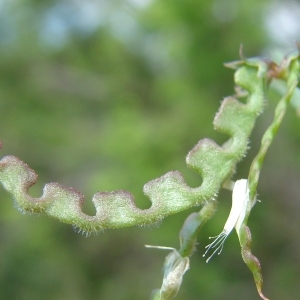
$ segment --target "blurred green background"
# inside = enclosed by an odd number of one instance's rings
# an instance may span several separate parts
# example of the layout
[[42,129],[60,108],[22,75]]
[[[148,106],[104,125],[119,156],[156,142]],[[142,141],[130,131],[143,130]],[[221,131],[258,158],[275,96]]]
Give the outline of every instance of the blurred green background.
[[[44,183],[52,181],[78,189],[86,195],[85,212],[93,214],[92,195],[98,191],[124,189],[134,193],[138,207],[146,208],[152,205],[142,192],[143,184],[172,170],[180,170],[190,186],[200,186],[201,177],[186,168],[184,157],[200,138],[211,137],[221,144],[228,138],[213,130],[212,121],[223,97],[233,93],[233,71],[223,67],[223,62],[237,60],[239,45],[243,43],[246,56],[267,55],[276,57],[286,53],[294,48],[293,40],[300,39],[300,2],[264,0],[198,0],[65,0],[55,1],[19,0],[11,1],[0,0],[0,137],[3,143],[2,156],[11,154],[19,157],[39,174],[39,181],[30,191],[31,195],[40,197]],[[185,218],[197,208],[166,218],[161,225],[150,228],[128,228],[107,231],[96,236],[86,237],[73,231],[72,227],[47,218],[20,214],[13,206],[12,199],[0,188],[0,299],[31,299],[80,300],[84,299],[119,300],[148,299],[152,289],[160,287],[162,279],[161,269],[167,252],[144,248],[144,244],[178,247],[178,233]],[[263,201],[255,206],[249,221],[253,237],[253,252],[261,261],[265,281],[264,292],[271,299],[298,299],[300,292],[300,196],[300,121],[291,107],[266,158],[259,187],[259,198]],[[186,274],[177,298],[193,300],[259,299],[251,274],[241,259],[238,241],[234,232],[227,240],[222,255],[215,257],[208,265],[202,257],[208,237],[219,233],[222,229],[231,205],[230,193],[222,190],[219,196],[220,205],[217,214],[203,229],[199,237],[198,250],[191,259],[191,268]],[[278,94],[272,93],[265,114],[260,117],[252,137],[250,154],[238,167],[235,179],[246,177],[250,164],[258,148],[261,135],[270,122]]]

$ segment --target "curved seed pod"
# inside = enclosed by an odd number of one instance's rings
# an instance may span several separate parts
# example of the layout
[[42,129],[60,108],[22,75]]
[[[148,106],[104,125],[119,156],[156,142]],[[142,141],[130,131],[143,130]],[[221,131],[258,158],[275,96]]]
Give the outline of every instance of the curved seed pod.
[[13,156],[4,157],[0,162],[0,180],[5,189],[12,195],[18,208],[23,212],[44,214],[70,224],[89,234],[107,228],[116,228],[135,225],[143,225],[158,222],[166,216],[205,203],[216,196],[221,185],[232,173],[236,165],[243,157],[247,149],[248,138],[251,132],[257,117],[262,112],[264,101],[264,90],[268,67],[268,63],[258,58],[255,62],[246,60],[241,62],[235,73],[235,83],[248,94],[245,105],[233,97],[226,97],[214,119],[214,128],[230,136],[229,140],[221,147],[209,139],[202,139],[188,154],[186,160],[188,166],[202,175],[203,181],[200,187],[192,188],[186,184],[180,172],[174,171],[168,173],[159,178],[149,182],[144,187],[144,192],[150,199],[152,205],[149,209],[141,210],[135,206],[132,194],[126,191],[100,192],[95,195],[92,200],[96,208],[96,216],[88,216],[82,212],[83,195],[74,189],[65,187],[56,183],[45,184],[43,195],[39,198],[35,198],[28,195],[28,189],[37,181],[37,174],[18,158]]

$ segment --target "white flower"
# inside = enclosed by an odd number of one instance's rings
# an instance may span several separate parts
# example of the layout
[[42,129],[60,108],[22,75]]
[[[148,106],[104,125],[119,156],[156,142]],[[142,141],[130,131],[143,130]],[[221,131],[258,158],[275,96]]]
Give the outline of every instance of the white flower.
[[214,239],[214,241],[205,247],[206,250],[203,257],[208,253],[210,249],[214,249],[213,253],[209,256],[206,262],[208,262],[217,251],[219,256],[222,251],[225,240],[235,226],[235,228],[239,237],[240,228],[245,218],[247,208],[249,201],[249,193],[248,182],[246,179],[242,179],[236,181],[233,188],[232,197],[232,206],[227,220],[225,224],[222,232],[218,235],[213,237],[209,237],[210,239]]

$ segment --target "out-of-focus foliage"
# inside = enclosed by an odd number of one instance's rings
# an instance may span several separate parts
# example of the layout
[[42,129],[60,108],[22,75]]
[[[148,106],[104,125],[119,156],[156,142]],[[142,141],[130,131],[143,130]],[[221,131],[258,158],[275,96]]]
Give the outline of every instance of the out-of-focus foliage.
[[[209,137],[221,142],[228,138],[214,133],[211,122],[223,96],[233,93],[232,72],[222,67],[223,62],[237,59],[239,44],[243,43],[247,56],[259,55],[270,44],[264,28],[267,7],[272,1],[187,1],[180,0],[112,1],[31,1],[0,1],[0,137],[3,143],[2,155],[11,154],[19,157],[40,173],[40,181],[31,193],[39,197],[44,182],[56,181],[79,190],[85,194],[88,203],[92,195],[99,190],[127,189],[134,194],[140,207],[149,207],[149,201],[141,194],[144,183],[174,169],[182,172],[190,185],[198,186],[202,179],[186,169],[184,157],[200,138]],[[22,216],[14,209],[10,197],[1,190],[0,236],[1,246],[0,294],[3,299],[147,299],[152,289],[160,286],[162,278],[160,272],[165,254],[142,248],[145,243],[178,247],[178,231],[190,211],[167,218],[159,228],[130,228],[107,232],[87,238],[76,233],[68,226],[43,217]],[[258,191],[262,203],[256,206],[249,221],[254,239],[253,250],[263,264],[266,294],[272,299],[296,299],[300,292],[298,283],[300,259],[299,226],[300,131],[294,111],[290,110],[265,162]],[[186,274],[177,299],[236,299],[243,295],[243,299],[256,299],[257,295],[250,274],[239,257],[239,246],[228,239],[224,254],[207,265],[202,256],[207,237],[220,229],[229,211],[229,193],[223,192],[219,195],[220,209],[199,237],[198,251],[191,259],[191,268]],[[238,177],[245,177],[249,163],[257,149],[261,133],[266,127],[275,103],[271,102],[254,135],[249,156],[238,171]],[[85,210],[93,215],[92,206],[87,203]]]

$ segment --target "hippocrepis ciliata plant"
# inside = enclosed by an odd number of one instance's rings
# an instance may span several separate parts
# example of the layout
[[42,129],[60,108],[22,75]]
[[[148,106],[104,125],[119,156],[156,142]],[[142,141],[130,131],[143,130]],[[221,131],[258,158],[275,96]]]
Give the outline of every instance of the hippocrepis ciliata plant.
[[[169,247],[157,246],[147,246],[171,250],[164,263],[164,276],[161,288],[153,292],[152,299],[168,300],[175,297],[181,285],[183,276],[189,267],[189,257],[193,254],[200,229],[212,216],[217,208],[216,198],[221,187],[233,187],[232,208],[223,230],[206,249],[206,253],[213,251],[207,261],[216,253],[220,254],[226,238],[233,228],[236,229],[241,247],[242,258],[253,274],[258,293],[262,299],[267,299],[262,292],[262,275],[259,261],[251,252],[251,233],[247,223],[251,210],[256,201],[257,188],[260,172],[266,152],[276,134],[284,115],[287,106],[297,86],[299,78],[299,52],[295,52],[285,57],[281,63],[277,64],[270,60],[261,58],[245,59],[241,54],[241,60],[225,65],[235,69],[234,80],[236,87],[236,95],[227,97],[223,101],[213,123],[216,130],[228,135],[229,139],[221,146],[209,139],[202,139],[188,154],[186,158],[187,166],[200,174],[203,180],[201,186],[194,188],[188,186],[180,172],[172,171],[144,185],[144,194],[149,197],[152,204],[150,208],[142,210],[135,206],[133,195],[127,191],[99,192],[94,195],[92,200],[96,209],[95,217],[82,212],[84,196],[76,190],[56,183],[45,184],[41,198],[35,198],[28,195],[28,190],[37,180],[37,174],[16,156],[5,156],[0,162],[0,180],[3,186],[12,196],[18,209],[24,213],[47,215],[65,223],[70,224],[87,235],[100,232],[105,229],[156,223],[165,217],[195,206],[202,206],[201,211],[192,213],[186,220],[179,234],[180,246],[178,250]],[[231,180],[237,164],[245,155],[248,148],[248,141],[256,120],[263,110],[266,99],[266,90],[273,78],[279,79],[286,83],[286,91],[277,104],[273,121],[264,134],[261,143],[261,147],[250,168],[248,179],[238,179],[234,185]]]

